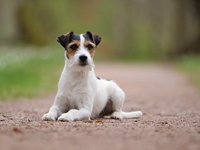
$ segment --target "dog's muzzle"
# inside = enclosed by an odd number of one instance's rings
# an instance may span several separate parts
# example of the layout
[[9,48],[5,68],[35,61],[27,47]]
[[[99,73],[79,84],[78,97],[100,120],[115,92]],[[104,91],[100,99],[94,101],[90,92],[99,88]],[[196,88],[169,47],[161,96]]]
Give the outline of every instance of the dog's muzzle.
[[80,64],[82,66],[84,66],[88,64],[87,60],[87,56],[83,55],[82,54],[79,58]]

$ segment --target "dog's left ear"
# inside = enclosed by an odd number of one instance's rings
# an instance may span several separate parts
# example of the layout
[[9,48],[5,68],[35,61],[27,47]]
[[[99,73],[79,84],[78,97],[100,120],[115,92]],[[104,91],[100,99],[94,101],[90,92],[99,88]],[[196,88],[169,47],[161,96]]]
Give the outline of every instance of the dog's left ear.
[[66,48],[71,41],[72,37],[72,35],[75,33],[72,32],[70,32],[64,35],[60,35],[62,36],[57,37],[57,42],[59,42],[66,50]]
[[86,32],[86,33],[94,44],[97,46],[101,41],[102,38],[98,35],[96,35],[89,31]]

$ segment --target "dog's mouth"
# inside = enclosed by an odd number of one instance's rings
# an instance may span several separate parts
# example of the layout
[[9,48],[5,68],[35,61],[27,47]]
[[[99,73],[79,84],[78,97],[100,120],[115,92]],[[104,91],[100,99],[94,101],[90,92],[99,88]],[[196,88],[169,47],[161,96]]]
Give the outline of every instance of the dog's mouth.
[[80,62],[79,65],[83,67],[88,65],[88,62]]

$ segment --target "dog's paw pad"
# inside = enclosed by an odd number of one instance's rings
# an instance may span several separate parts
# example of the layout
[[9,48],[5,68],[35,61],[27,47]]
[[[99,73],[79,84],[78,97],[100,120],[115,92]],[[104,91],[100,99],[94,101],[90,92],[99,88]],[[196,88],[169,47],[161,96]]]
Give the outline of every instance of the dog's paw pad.
[[116,119],[122,119],[123,117],[121,113],[119,112],[114,112],[111,114],[111,118]]
[[72,116],[68,114],[62,114],[58,119],[58,121],[69,122],[74,121]]
[[42,118],[43,121],[55,121],[56,119],[56,115],[55,115],[51,113],[46,113],[48,114],[44,114]]

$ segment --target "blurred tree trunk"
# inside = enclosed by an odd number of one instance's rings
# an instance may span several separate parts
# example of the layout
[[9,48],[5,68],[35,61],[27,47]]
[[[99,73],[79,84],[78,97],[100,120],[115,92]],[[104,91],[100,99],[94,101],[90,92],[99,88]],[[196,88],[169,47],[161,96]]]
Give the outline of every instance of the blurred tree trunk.
[[193,7],[192,8],[194,9],[193,13],[198,23],[198,33],[196,37],[196,39],[195,37],[192,41],[191,39],[190,42],[188,42],[187,46],[180,50],[179,53],[182,54],[191,54],[200,53],[200,1],[198,0],[194,0],[192,1],[191,2]]
[[177,52],[184,47],[185,47],[185,26],[184,1],[182,0],[165,0],[167,1],[163,1],[165,7],[164,10],[164,19],[162,43],[162,48],[163,52],[162,53],[164,57],[167,56],[171,58],[177,56],[178,53]]
[[19,32],[18,34],[17,19],[16,15],[17,9],[19,5],[20,0],[0,0],[0,39],[1,41],[8,40],[13,40],[13,41],[17,39]]
[[114,16],[114,24],[115,22],[114,29],[114,39],[115,53],[120,56],[121,55],[128,55],[130,54],[131,46],[130,42],[132,38],[132,18],[132,0],[123,0],[125,1],[120,0],[116,0],[115,3],[116,8]]

